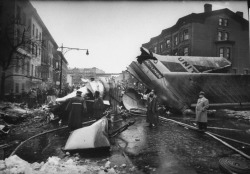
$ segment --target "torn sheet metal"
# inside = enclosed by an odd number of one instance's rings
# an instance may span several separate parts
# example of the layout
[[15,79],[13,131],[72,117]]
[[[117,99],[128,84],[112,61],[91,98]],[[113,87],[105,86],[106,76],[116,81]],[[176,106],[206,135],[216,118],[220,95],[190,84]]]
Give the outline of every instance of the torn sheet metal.
[[[159,71],[163,73],[168,72],[187,72],[191,73],[210,72],[222,72],[231,66],[231,62],[226,59],[227,58],[219,57],[210,57],[190,56],[166,56],[156,54],[151,52],[145,48],[141,47],[141,55],[137,57],[140,64],[143,63],[147,65],[148,64],[152,61],[156,64],[158,60],[159,61],[163,64],[165,68],[161,67],[163,66],[158,64]],[[151,60],[151,61],[145,61],[147,60]]]
[[[201,90],[205,92],[206,96],[209,100],[211,108],[216,105],[224,107],[225,106],[250,106],[250,75],[235,75],[223,73],[206,73],[229,67],[232,64],[224,58],[196,57],[187,57],[182,56],[178,61],[178,55],[176,58],[172,56],[161,56],[150,52],[142,47],[142,54],[137,57],[138,62],[132,62],[129,67],[134,71],[145,84],[156,91],[157,96],[161,99],[162,103],[175,110],[183,112],[197,102],[198,95]],[[181,64],[180,60],[184,60],[190,64],[193,64],[185,68]],[[170,63],[166,66],[166,62]],[[192,71],[188,71],[189,67]]]
[[[93,81],[89,82],[83,87],[77,90],[77,91],[81,91],[82,92],[82,96],[84,96],[90,93],[91,93],[92,97],[93,96],[95,91],[99,91],[100,92],[100,96],[103,97],[104,93],[104,86],[101,81],[95,80],[97,81]],[[76,96],[76,91],[73,91],[73,92],[65,96],[66,97],[58,98],[55,100],[58,102],[65,102],[66,100]]]
[[110,143],[108,138],[108,121],[106,117],[103,117],[103,118],[92,124],[92,125],[75,130],[71,133],[67,141],[64,149],[68,151],[69,150],[74,150],[89,149],[93,148],[110,147]]
[[145,108],[145,105],[141,99],[143,97],[137,93],[134,89],[131,88],[127,90],[124,94],[122,98],[123,103],[126,109],[129,110],[133,109],[134,108]]

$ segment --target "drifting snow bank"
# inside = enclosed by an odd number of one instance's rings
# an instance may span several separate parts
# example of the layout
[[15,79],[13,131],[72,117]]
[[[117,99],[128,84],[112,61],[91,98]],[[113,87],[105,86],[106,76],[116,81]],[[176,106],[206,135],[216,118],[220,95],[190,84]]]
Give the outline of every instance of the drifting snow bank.
[[84,161],[79,161],[79,157],[74,157],[67,159],[61,159],[57,157],[53,156],[54,157],[49,157],[46,163],[43,162],[39,163],[36,162],[31,164],[15,155],[0,161],[0,173],[3,174],[81,174],[91,174],[95,173],[100,174],[100,173],[111,174],[115,174],[117,173],[114,168],[99,166],[98,167],[96,163],[90,163],[88,160]]

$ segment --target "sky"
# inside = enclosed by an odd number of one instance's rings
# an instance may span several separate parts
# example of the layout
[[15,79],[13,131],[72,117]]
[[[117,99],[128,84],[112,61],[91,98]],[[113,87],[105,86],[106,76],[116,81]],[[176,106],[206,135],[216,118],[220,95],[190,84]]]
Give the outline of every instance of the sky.
[[[140,48],[143,43],[149,42],[151,38],[159,35],[163,29],[169,28],[176,24],[179,18],[194,13],[204,13],[204,4],[208,3],[212,4],[212,10],[227,8],[234,12],[241,11],[244,13],[244,18],[248,20],[248,10],[247,1],[133,1],[55,1],[50,1],[31,1],[31,2],[59,47],[61,46],[74,48],[89,49],[89,55],[86,55],[86,51],[71,50],[65,53],[65,57],[68,62],[68,67],[73,68],[90,68],[95,67],[103,70],[107,73],[119,73],[125,70],[131,62],[135,60],[140,53]],[[63,52],[67,51],[64,48]]]

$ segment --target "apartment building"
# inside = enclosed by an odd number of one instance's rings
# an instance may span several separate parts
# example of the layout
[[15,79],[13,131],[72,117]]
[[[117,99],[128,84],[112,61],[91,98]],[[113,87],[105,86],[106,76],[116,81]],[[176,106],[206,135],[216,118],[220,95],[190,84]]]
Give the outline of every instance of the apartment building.
[[155,37],[151,38],[149,42],[141,45],[144,47],[155,53],[162,55],[196,56],[213,57],[224,57],[231,61],[232,66],[229,70],[229,73],[238,74],[250,74],[249,40],[249,21],[243,18],[243,13],[239,11],[233,12],[227,8],[213,11],[211,4],[204,4],[204,13],[193,13],[179,19],[174,26],[162,30],[161,34]]
[[[58,47],[36,10],[28,0],[0,0],[0,31],[1,42],[0,46],[2,50],[0,54],[1,60],[0,75],[5,77],[4,84],[2,78],[0,83],[3,84],[1,90],[5,93],[13,92],[16,94],[20,94],[23,90],[27,91],[31,88],[36,87],[43,87],[43,83],[47,82],[49,79],[53,80],[53,54]],[[4,89],[2,89],[4,85]]]

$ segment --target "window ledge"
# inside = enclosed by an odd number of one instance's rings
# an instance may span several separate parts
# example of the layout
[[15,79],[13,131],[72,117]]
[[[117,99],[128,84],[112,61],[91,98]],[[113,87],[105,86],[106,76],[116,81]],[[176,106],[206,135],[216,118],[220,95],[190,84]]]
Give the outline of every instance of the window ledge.
[[235,41],[229,40],[224,40],[218,41],[219,40],[215,41],[216,44],[225,43],[231,44],[235,44]]

